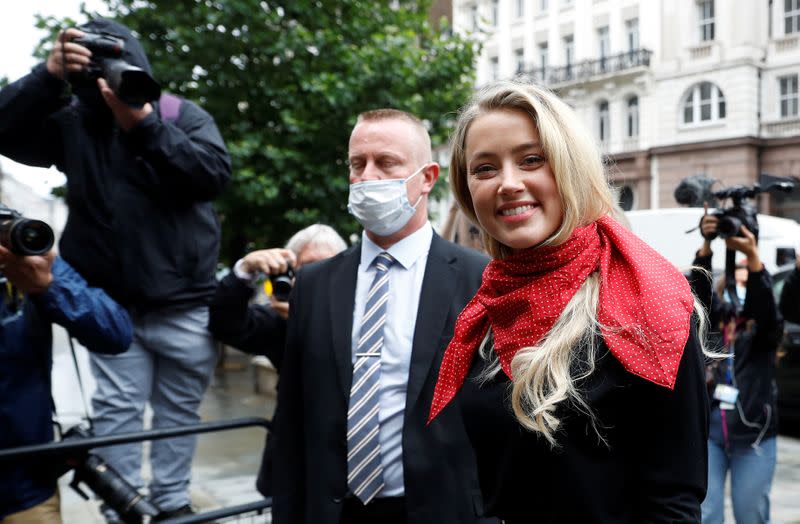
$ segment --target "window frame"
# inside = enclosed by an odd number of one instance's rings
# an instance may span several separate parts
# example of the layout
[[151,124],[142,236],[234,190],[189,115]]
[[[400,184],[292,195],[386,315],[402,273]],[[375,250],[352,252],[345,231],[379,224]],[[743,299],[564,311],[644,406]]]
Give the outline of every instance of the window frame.
[[525,64],[525,59],[524,48],[518,48],[514,50],[515,68],[515,73],[518,74],[524,73],[525,69],[526,69]]
[[565,68],[567,78],[572,78],[572,67],[574,64],[574,35],[570,34],[562,37],[562,44],[564,52],[564,56]]
[[[725,120],[727,116],[727,108],[725,96],[721,89],[715,83],[708,81],[702,81],[694,84],[688,89],[681,103],[681,122],[683,126],[688,127],[700,126],[719,122]],[[691,111],[691,120],[687,119],[687,111]],[[704,118],[703,116],[707,109],[708,118]],[[705,88],[707,88],[707,96],[703,96],[706,94]]]
[[611,53],[611,49],[610,30],[608,25],[596,28],[596,33],[598,48],[598,57],[600,61],[600,65],[601,71],[605,71],[607,64],[607,60]]
[[[800,114],[798,106],[800,103],[800,93],[798,93],[798,74],[782,75],[778,78],[779,84],[779,114],[781,119],[788,119],[797,118]],[[793,85],[794,91],[789,91],[790,81]]]
[[[800,33],[800,0],[784,0],[783,18],[784,20],[784,34],[787,35]],[[791,7],[788,10],[787,7]]]
[[640,48],[639,18],[635,17],[625,21],[626,35],[626,39],[629,53],[636,51]]
[[640,128],[639,124],[640,120],[640,104],[638,95],[630,95],[626,100],[626,137],[629,139],[637,139],[640,135]]
[[608,143],[610,138],[610,105],[607,99],[602,99],[597,102],[597,113],[598,117],[597,124],[597,129],[599,142],[604,143]]
[[711,42],[715,40],[715,9],[714,0],[697,0],[698,26],[698,36],[700,42]]

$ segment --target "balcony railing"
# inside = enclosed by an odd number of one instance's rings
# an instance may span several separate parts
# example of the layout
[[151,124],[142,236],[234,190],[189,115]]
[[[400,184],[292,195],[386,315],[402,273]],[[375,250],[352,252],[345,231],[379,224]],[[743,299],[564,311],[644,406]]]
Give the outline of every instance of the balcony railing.
[[640,67],[649,67],[652,51],[645,49],[637,49],[597,59],[583,61],[578,63],[555,67],[537,68],[525,72],[520,75],[532,81],[550,85],[570,82],[585,81],[601,75],[614,74]]

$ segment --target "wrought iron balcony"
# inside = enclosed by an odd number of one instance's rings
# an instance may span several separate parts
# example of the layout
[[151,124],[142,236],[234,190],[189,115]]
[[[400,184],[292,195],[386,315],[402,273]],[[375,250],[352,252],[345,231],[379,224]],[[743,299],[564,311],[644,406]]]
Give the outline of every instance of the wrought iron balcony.
[[571,64],[555,67],[538,68],[523,72],[521,76],[530,80],[548,85],[569,83],[590,80],[601,75],[616,74],[640,67],[649,67],[652,51],[645,49],[637,49],[597,59],[583,61],[579,63]]

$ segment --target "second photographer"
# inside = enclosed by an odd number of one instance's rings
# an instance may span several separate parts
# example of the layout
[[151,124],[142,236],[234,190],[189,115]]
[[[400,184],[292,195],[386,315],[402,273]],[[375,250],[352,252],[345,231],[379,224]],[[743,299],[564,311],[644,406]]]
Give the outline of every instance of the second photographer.
[[[52,408],[50,374],[52,362],[52,322],[61,325],[91,351],[120,353],[126,350],[132,339],[132,325],[128,313],[100,289],[90,287],[76,271],[51,251],[43,255],[21,256],[0,245],[0,321],[3,325],[0,334],[0,448],[7,449],[21,446],[47,443],[53,440]],[[4,524],[57,524],[61,522],[54,464],[32,463],[0,463],[0,521]]]
[[[726,287],[723,282],[714,290],[707,275],[695,269],[690,279],[695,294],[703,300],[708,311],[711,329],[717,331],[716,349],[726,354],[726,358],[714,361],[707,371],[711,404],[708,450],[708,492],[702,507],[703,524],[722,524],[724,516],[725,481],[729,471],[731,478],[731,497],[736,523],[769,522],[769,496],[776,460],[777,415],[776,410],[775,355],[781,333],[781,322],[772,291],[772,280],[760,258],[756,236],[743,224],[738,235],[725,238],[727,248],[743,254],[747,262],[736,266],[735,280]],[[703,241],[693,264],[710,272],[712,254],[710,240],[719,235],[719,215],[704,214],[700,227]]]

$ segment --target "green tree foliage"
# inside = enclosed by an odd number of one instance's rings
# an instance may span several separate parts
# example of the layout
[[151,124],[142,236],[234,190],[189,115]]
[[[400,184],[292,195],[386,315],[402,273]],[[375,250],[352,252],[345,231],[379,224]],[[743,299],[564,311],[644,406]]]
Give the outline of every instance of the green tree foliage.
[[348,170],[346,163],[348,136],[358,112],[385,106],[408,110],[429,122],[434,144],[445,143],[456,110],[464,103],[472,88],[476,45],[442,26],[433,28],[427,19],[430,1],[346,0],[191,0],[177,1],[105,0],[113,17],[134,30],[144,46],[158,80],[168,90],[199,102],[216,120],[233,157],[234,183],[218,205],[223,221],[223,258],[230,262],[247,248],[282,244],[295,230],[317,221],[330,224],[346,235],[357,231],[357,225],[347,213]]

